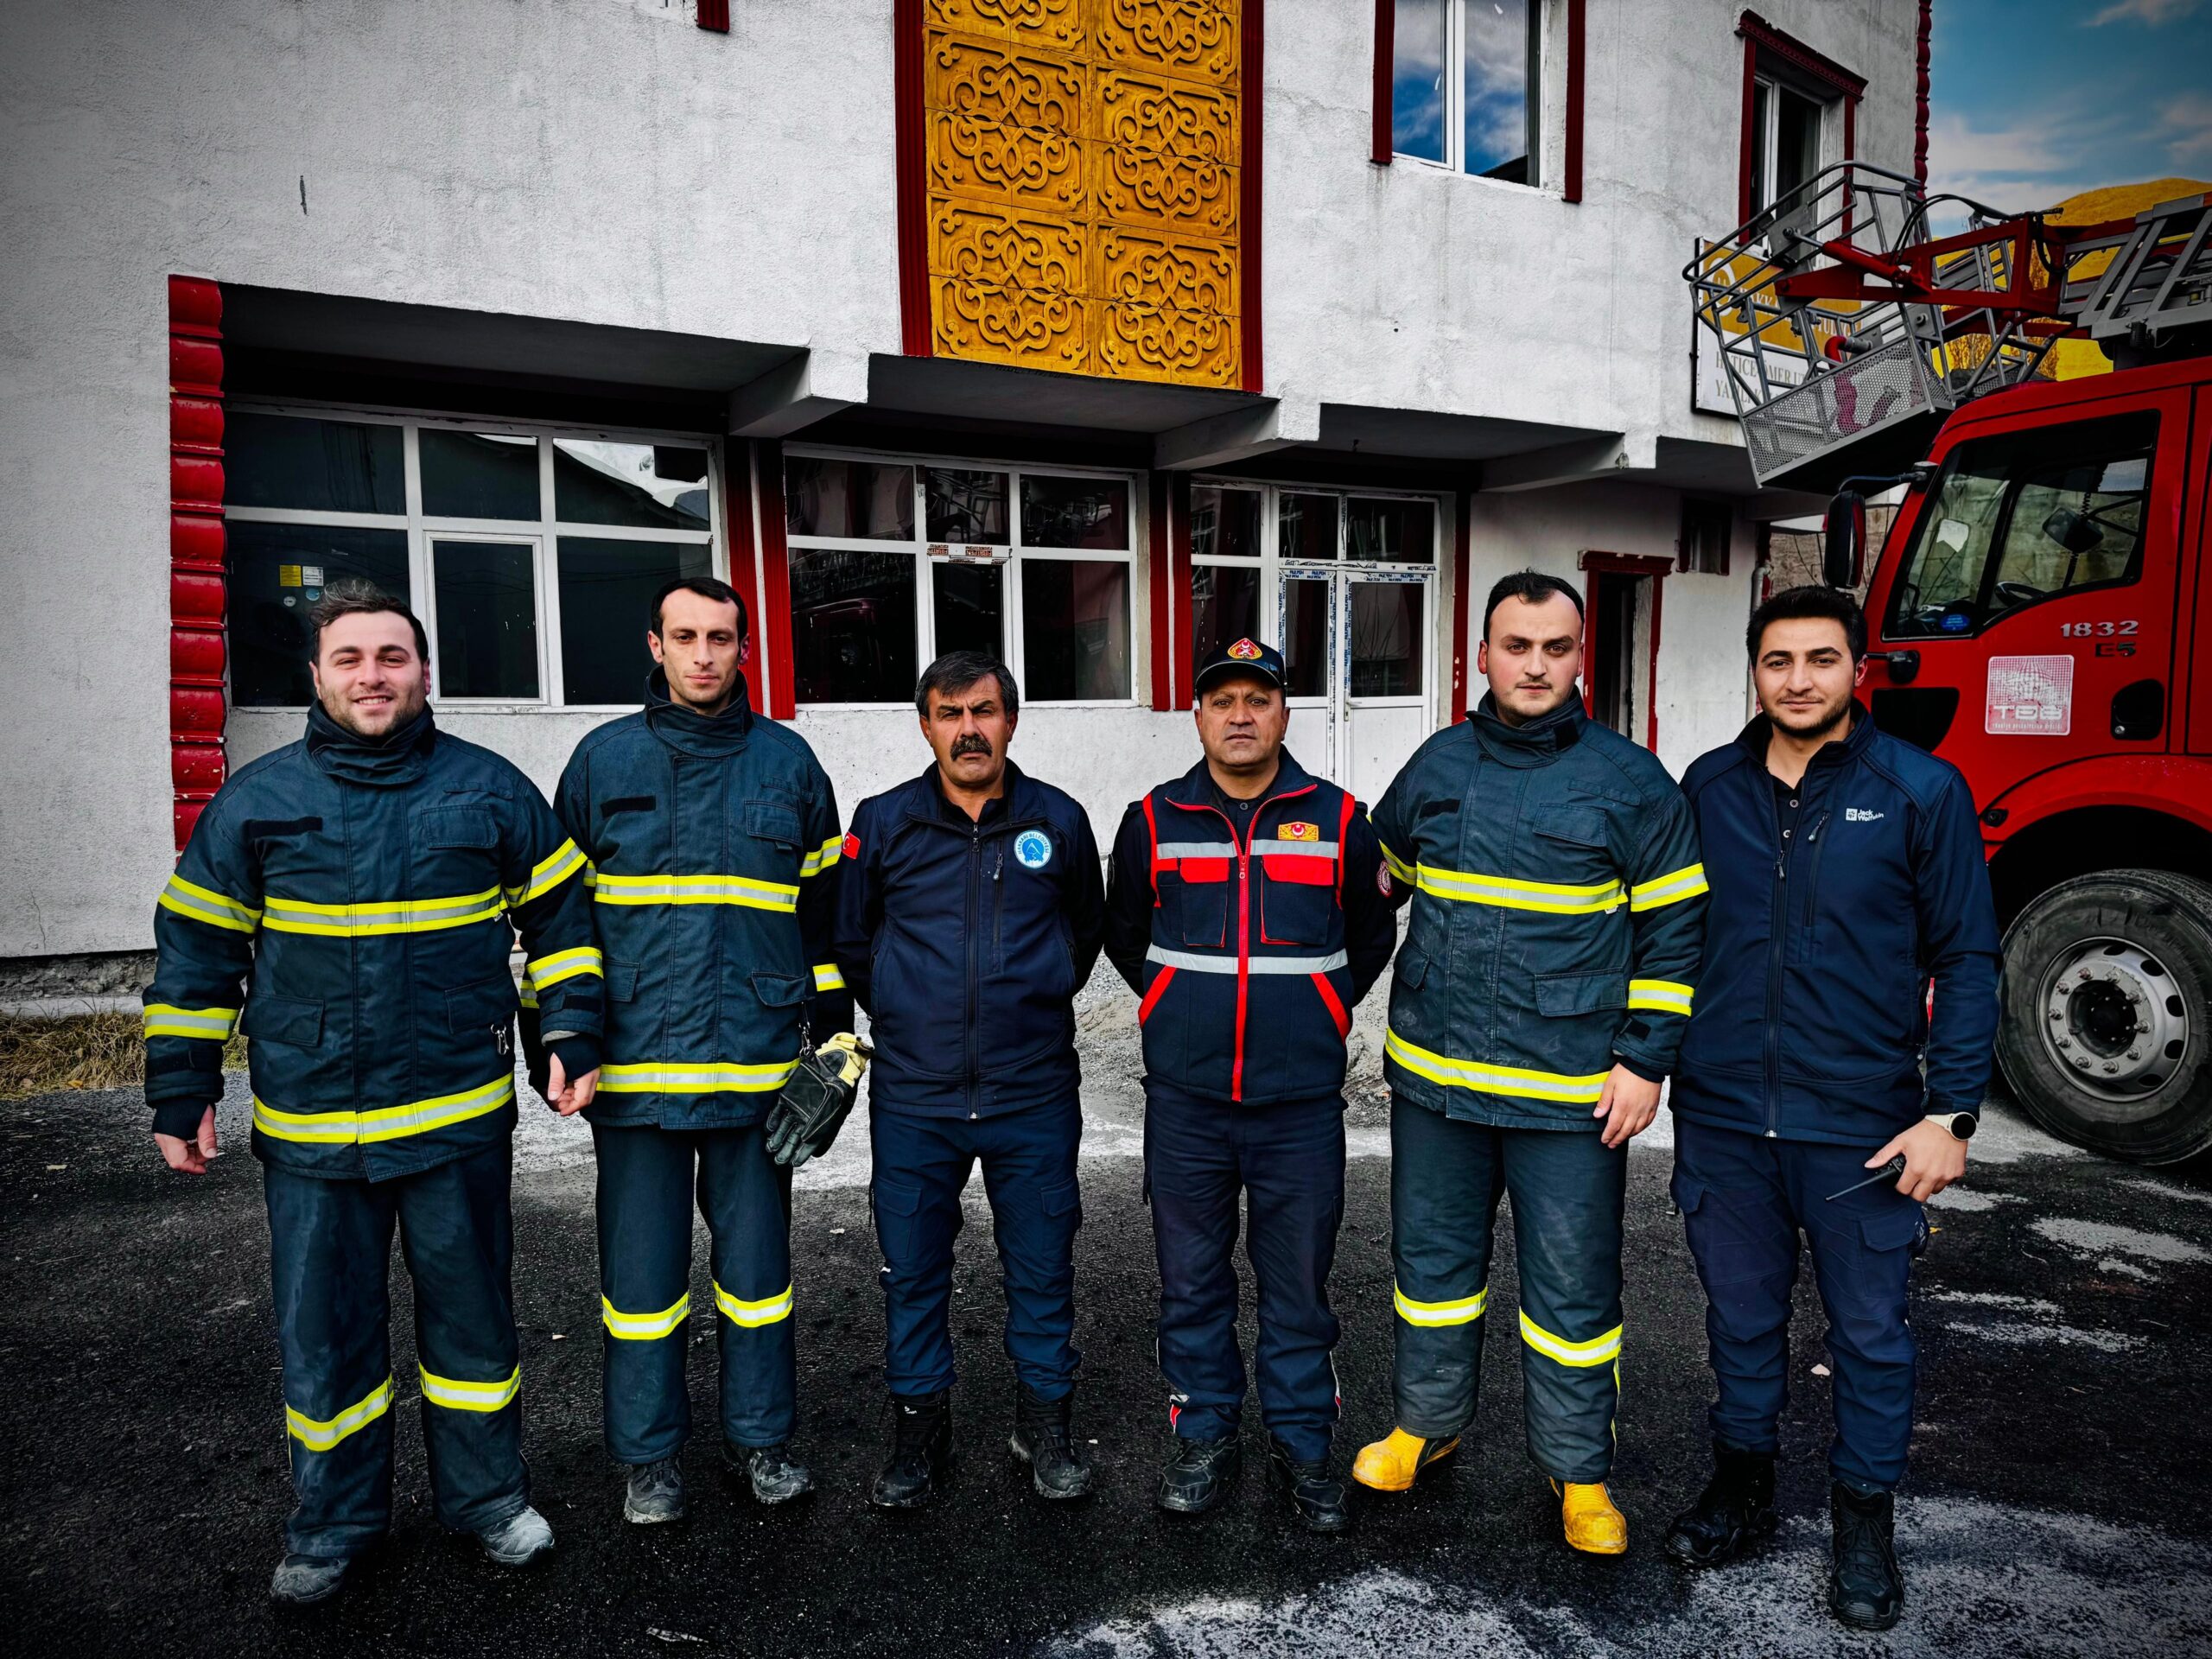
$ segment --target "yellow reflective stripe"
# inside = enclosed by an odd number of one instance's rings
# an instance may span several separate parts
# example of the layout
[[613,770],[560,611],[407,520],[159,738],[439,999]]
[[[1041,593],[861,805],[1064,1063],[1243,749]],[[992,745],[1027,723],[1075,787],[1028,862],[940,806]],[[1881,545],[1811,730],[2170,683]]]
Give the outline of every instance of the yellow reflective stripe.
[[[596,947],[578,947],[531,960],[525,965],[525,982],[531,991],[542,990],[583,974],[604,977],[603,953]],[[535,1006],[534,996],[530,1006]]]
[[732,1296],[715,1281],[714,1287],[716,1306],[721,1313],[737,1325],[749,1328],[763,1326],[783,1320],[791,1315],[794,1303],[794,1286],[788,1285],[782,1293],[755,1301],[749,1301]]
[[1580,886],[1535,882],[1487,874],[1446,870],[1424,864],[1419,867],[1417,881],[1420,891],[1443,899],[1545,913],[1587,913],[1616,910],[1624,899],[1623,888],[1618,880]]
[[1638,912],[1660,907],[1707,893],[1709,889],[1703,866],[1700,862],[1647,881],[1634,884],[1630,889],[1631,911]]
[[539,1007],[534,982],[526,969],[518,982],[518,998],[520,1006],[524,1008],[535,1010]]
[[440,931],[499,918],[502,908],[501,890],[495,888],[473,894],[413,901],[376,901],[333,905],[267,896],[264,924],[270,931],[314,935],[354,938]]
[[162,1004],[146,1004],[143,1014],[143,1037],[168,1036],[225,1041],[232,1035],[241,1010],[232,1007],[188,1009]]
[[720,904],[795,912],[798,889],[797,885],[769,882],[731,874],[615,876],[600,871],[594,885],[594,899],[600,904],[625,906]]
[[689,1294],[688,1290],[674,1305],[658,1313],[632,1314],[620,1312],[602,1294],[602,1320],[607,1333],[624,1340],[652,1340],[671,1336],[689,1317]]
[[1419,867],[1402,859],[1385,844],[1381,844],[1386,865],[1395,879],[1409,882],[1418,882]]
[[582,869],[587,862],[585,855],[572,840],[565,840],[555,852],[534,866],[528,881],[522,887],[505,890],[505,898],[510,907],[531,902]]
[[1446,1326],[1469,1323],[1482,1317],[1486,1306],[1487,1286],[1471,1297],[1451,1300],[1425,1303],[1408,1297],[1394,1285],[1394,1303],[1398,1315],[1413,1325],[1426,1326]]
[[366,1396],[326,1421],[311,1419],[287,1404],[285,1413],[289,1433],[310,1451],[327,1452],[347,1437],[385,1414],[391,1402],[393,1379],[389,1376]]
[[513,1077],[507,1075],[474,1090],[367,1111],[334,1110],[313,1114],[280,1110],[253,1096],[253,1127],[275,1138],[302,1143],[342,1143],[380,1141],[451,1127],[496,1110],[514,1100]]
[[1694,988],[1691,985],[1673,982],[1631,979],[1629,984],[1629,1009],[1671,1013],[1688,1016],[1692,1012]]
[[505,1380],[485,1382],[456,1380],[437,1376],[419,1365],[423,1397],[427,1402],[451,1408],[486,1413],[499,1411],[516,1397],[519,1386],[519,1366]]
[[220,928],[251,934],[263,912],[230,898],[172,874],[159,897],[158,904],[177,914]]
[[1577,1368],[1591,1368],[1616,1362],[1621,1352],[1623,1327],[1618,1325],[1600,1336],[1586,1342],[1570,1342],[1547,1331],[1534,1323],[1523,1309],[1519,1315],[1521,1335],[1529,1346],[1564,1365]]
[[812,970],[815,988],[818,991],[824,991],[845,988],[846,983],[841,971],[835,963],[819,963],[813,966]]
[[634,1063],[603,1065],[598,1087],[601,1093],[708,1094],[720,1092],[763,1092],[780,1088],[796,1070],[797,1059],[770,1065]]
[[1443,1086],[1462,1087],[1497,1095],[1591,1104],[1598,1101],[1609,1072],[1575,1076],[1446,1058],[1408,1043],[1390,1029],[1386,1035],[1386,1055],[1415,1074]]
[[842,856],[842,836],[833,836],[823,843],[821,847],[808,853],[802,862],[801,873],[802,880],[812,877],[834,865]]

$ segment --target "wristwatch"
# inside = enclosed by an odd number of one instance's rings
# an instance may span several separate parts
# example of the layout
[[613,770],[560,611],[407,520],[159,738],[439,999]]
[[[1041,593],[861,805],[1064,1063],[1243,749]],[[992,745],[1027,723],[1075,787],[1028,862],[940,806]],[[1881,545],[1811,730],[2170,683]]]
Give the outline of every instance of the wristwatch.
[[1956,1140],[1965,1141],[1970,1140],[1978,1127],[1978,1116],[1972,1112],[1958,1111],[1948,1113],[1934,1113],[1928,1116],[1927,1121],[1942,1126]]

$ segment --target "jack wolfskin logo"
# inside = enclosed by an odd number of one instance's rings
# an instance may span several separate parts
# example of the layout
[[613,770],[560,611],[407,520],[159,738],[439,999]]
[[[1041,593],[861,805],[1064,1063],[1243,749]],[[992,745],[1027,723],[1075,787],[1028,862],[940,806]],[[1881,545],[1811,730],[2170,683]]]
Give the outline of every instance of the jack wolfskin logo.
[[1847,807],[1845,815],[1847,822],[1860,823],[1878,821],[1885,817],[1882,811]]

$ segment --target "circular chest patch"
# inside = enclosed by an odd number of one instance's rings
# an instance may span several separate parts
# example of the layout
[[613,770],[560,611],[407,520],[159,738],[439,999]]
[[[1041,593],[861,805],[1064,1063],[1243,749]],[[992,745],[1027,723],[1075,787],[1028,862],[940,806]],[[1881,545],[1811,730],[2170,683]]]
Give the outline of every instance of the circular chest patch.
[[1014,855],[1022,867],[1033,870],[1042,870],[1051,863],[1052,855],[1052,844],[1048,836],[1039,830],[1031,830],[1023,832],[1014,842]]

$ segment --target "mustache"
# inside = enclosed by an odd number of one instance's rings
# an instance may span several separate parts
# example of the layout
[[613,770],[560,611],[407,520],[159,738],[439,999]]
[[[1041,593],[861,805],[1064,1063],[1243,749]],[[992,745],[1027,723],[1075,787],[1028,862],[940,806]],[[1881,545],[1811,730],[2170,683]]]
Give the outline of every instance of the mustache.
[[954,759],[969,753],[990,755],[993,750],[990,741],[978,734],[969,734],[957,738],[950,752]]

